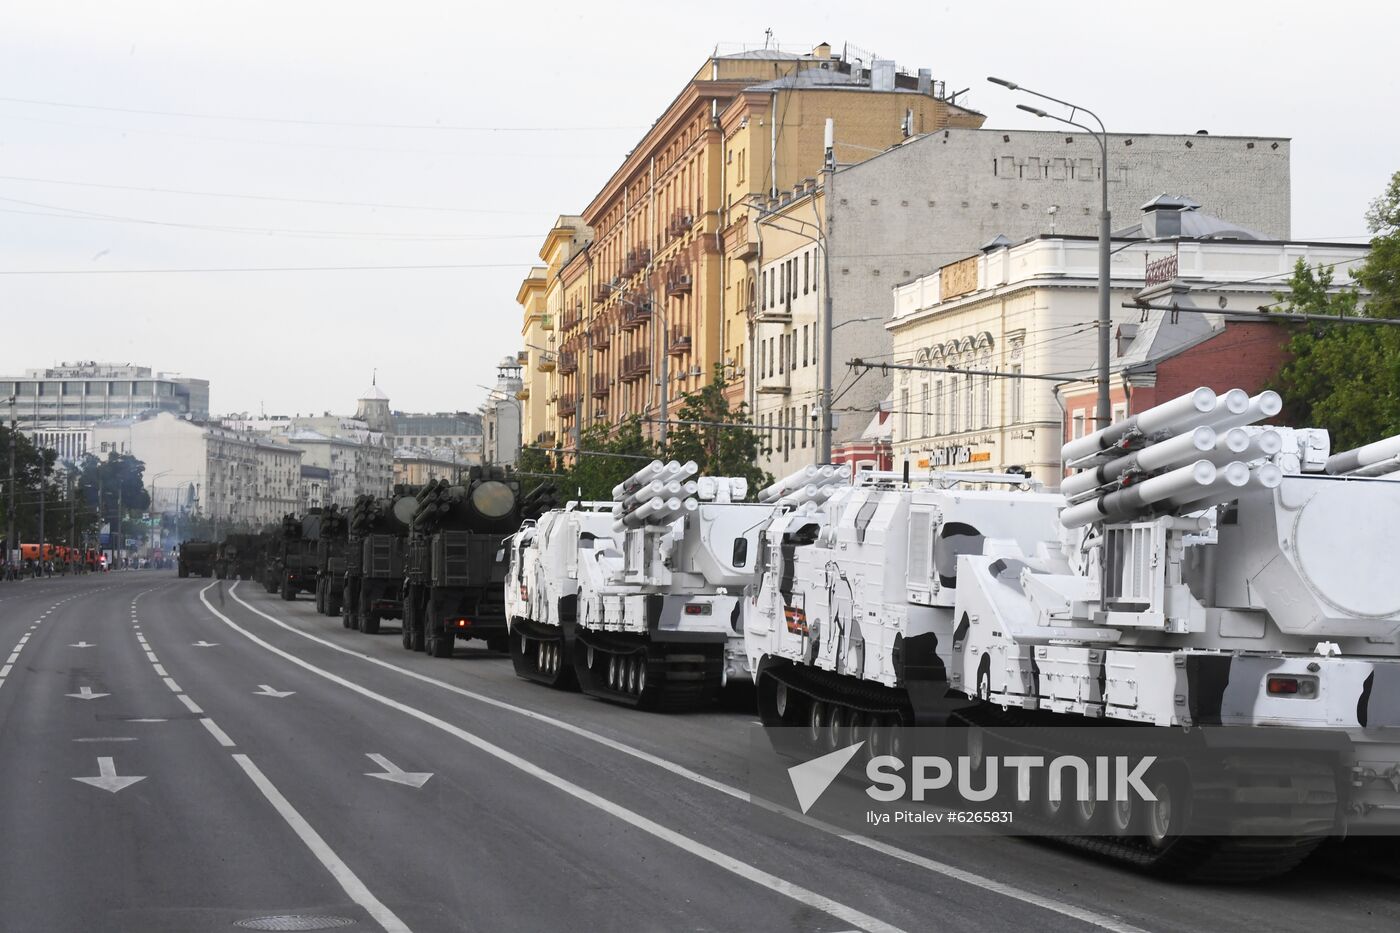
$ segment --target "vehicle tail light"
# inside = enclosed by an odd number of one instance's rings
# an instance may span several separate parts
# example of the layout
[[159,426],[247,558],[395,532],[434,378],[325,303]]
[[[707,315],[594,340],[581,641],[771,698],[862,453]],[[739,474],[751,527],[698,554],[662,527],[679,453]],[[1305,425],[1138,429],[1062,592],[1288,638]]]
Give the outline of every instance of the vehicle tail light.
[[1318,678],[1307,676],[1281,675],[1272,675],[1267,678],[1266,690],[1269,696],[1310,698],[1318,695]]

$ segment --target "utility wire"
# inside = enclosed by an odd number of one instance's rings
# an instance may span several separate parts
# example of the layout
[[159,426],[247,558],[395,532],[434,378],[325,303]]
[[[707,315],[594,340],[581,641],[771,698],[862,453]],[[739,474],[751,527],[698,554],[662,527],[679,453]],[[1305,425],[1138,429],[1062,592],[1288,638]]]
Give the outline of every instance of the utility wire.
[[0,175],[0,180],[113,190],[246,200],[333,206],[347,206],[431,212],[492,214],[541,214],[549,211],[499,210],[377,202],[286,197],[241,193],[219,192],[149,186],[136,186],[12,175]]
[[274,267],[171,268],[123,269],[13,270],[0,269],[0,275],[12,276],[27,275],[126,275],[149,274],[212,274],[306,272],[461,270],[488,268],[528,268],[538,263],[518,262],[514,263],[473,263],[451,264],[393,265]]
[[478,132],[576,132],[634,130],[642,127],[627,125],[605,126],[478,126],[435,123],[421,124],[320,120],[203,113],[105,106],[70,102],[3,96],[0,102],[70,109],[210,120],[290,125],[381,129],[440,130]]

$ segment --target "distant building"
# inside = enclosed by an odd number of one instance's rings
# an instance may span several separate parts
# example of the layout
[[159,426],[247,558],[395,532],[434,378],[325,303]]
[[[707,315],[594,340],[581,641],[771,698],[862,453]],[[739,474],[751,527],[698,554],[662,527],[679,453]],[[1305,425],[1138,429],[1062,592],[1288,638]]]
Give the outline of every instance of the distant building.
[[394,411],[393,416],[393,435],[396,446],[432,451],[452,450],[461,460],[480,463],[483,447],[482,415],[464,412],[413,413]]
[[[1017,243],[1037,235],[1096,236],[1101,196],[1102,153],[1093,138],[1084,133],[951,127],[907,140],[856,164],[837,168],[828,193],[825,172],[764,200],[752,234],[756,241],[756,286],[750,294],[749,349],[742,359],[753,422],[770,428],[763,434],[773,453],[759,465],[778,476],[816,460],[816,415],[821,379],[821,315],[829,287],[833,313],[834,457],[846,443],[859,444],[871,414],[893,389],[892,375],[875,370],[853,380],[845,364],[850,358],[888,359],[891,347],[887,324],[891,287],[922,277],[995,243]],[[1285,138],[1200,135],[1110,134],[1109,205],[1118,231],[1139,221],[1141,204],[1165,191],[1188,193],[1220,215],[1270,241],[1285,242],[1290,234],[1290,142]]]
[[91,447],[91,428],[96,422],[117,418],[132,418],[155,412],[167,412],[200,420],[208,418],[209,381],[154,372],[148,367],[85,361],[26,371],[23,376],[0,376],[0,401],[15,396],[14,408],[0,412],[7,422],[13,414],[21,430],[40,447],[55,450],[60,460],[78,461]]
[[514,465],[519,455],[522,438],[523,402],[517,397],[523,386],[520,364],[515,357],[506,357],[499,363],[496,383],[490,395],[479,410],[484,430],[483,441],[484,445],[483,458],[486,463],[500,465]]
[[[333,415],[328,412],[318,416],[234,416],[223,419],[225,426],[258,433],[304,451],[303,466],[327,471],[324,478],[317,473],[311,477],[314,494],[326,505],[350,506],[360,494],[383,496],[390,492],[393,473],[393,420],[388,397],[375,383],[358,399],[355,417]],[[311,490],[303,495],[304,508],[309,506]],[[323,479],[326,485],[316,486]]]
[[131,454],[144,462],[152,513],[196,515],[231,526],[257,527],[280,519],[286,513],[300,509],[300,467],[303,451],[254,432],[180,418],[169,412],[162,412],[149,418],[108,420],[92,427],[93,453],[105,457],[108,453]]
[[[893,340],[892,363],[912,369],[891,371],[894,464],[908,463],[913,469],[1003,470],[1017,465],[1053,487],[1061,476],[1060,451],[1066,430],[1074,438],[1095,430],[1095,396],[1098,238],[1041,234],[1017,244],[1000,243],[894,288],[894,318],[887,326]],[[1203,212],[1187,199],[1153,198],[1139,213],[1140,220],[1114,235],[1110,300],[1116,345],[1111,371],[1114,419],[1197,386],[1262,388],[1282,360],[1283,329],[1270,322],[1232,319],[1218,313],[1222,309],[1247,312],[1272,303],[1297,261],[1331,265],[1338,288],[1351,284],[1351,272],[1368,254],[1365,245],[1283,241]],[[1125,308],[1148,282],[1176,285],[1181,312],[1175,315]]]
[[471,464],[465,462],[442,458],[431,453],[410,448],[400,448],[395,452],[393,484],[421,485],[441,479],[456,482],[464,470],[468,469]]

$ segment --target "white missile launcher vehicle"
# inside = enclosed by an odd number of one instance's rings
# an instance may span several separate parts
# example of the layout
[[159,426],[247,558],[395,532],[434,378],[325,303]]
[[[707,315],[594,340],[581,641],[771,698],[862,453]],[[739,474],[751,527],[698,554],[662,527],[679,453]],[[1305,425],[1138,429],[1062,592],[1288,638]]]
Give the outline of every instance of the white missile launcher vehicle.
[[[570,502],[563,508],[546,512],[537,520],[528,522],[508,541],[509,557],[505,593],[506,614],[510,637],[510,651],[515,670],[522,677],[566,690],[577,686],[572,660],[581,562],[591,562],[604,550],[614,549],[612,501],[600,502]],[[596,569],[584,568],[584,575],[597,574]]]
[[[979,474],[931,476],[915,484],[876,474],[815,509],[782,514],[768,531],[759,595],[746,612],[745,627],[764,723],[805,725],[829,749],[866,737],[877,752],[893,733],[881,723],[967,722],[971,754],[1017,754],[1016,726],[1127,726],[1103,735],[1161,750],[1198,739],[1204,726],[1278,751],[1244,756],[1207,782],[1170,757],[1150,803],[1052,805],[1044,789],[1028,806],[1085,847],[1139,866],[1215,880],[1259,877],[1292,868],[1327,835],[1400,828],[1400,657],[1400,437],[1332,455],[1325,430],[1258,427],[1282,409],[1277,394],[1201,389],[1065,445],[1062,458],[1071,470],[1057,495],[1007,489],[1008,478]],[[1203,792],[1227,802],[1235,827],[1216,837],[1180,835]]]
[[698,476],[696,464],[654,461],[615,488],[610,510],[602,513],[595,504],[545,514],[533,528],[522,531],[512,543],[512,569],[507,586],[515,586],[512,652],[520,675],[561,687],[570,686],[561,669],[567,664],[584,693],[631,706],[674,711],[701,707],[715,700],[727,682],[749,680],[740,620],[742,596],[755,577],[760,535],[776,506],[742,501],[748,492],[745,479]]

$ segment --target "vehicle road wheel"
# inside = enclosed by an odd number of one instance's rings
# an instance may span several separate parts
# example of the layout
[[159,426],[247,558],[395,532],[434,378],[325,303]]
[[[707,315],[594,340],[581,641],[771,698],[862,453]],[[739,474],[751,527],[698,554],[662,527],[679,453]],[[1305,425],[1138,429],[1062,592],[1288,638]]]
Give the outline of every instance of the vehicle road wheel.
[[412,650],[412,631],[414,619],[413,604],[413,598],[410,596],[404,600],[401,641],[402,647],[406,650]]
[[362,614],[361,631],[366,634],[373,635],[378,635],[380,628],[380,618],[378,613],[374,611],[367,611]]
[[296,596],[296,591],[290,581],[284,581],[281,586],[281,599],[285,601],[293,601]]
[[452,658],[454,651],[454,636],[450,633],[445,633],[429,638],[428,645],[431,656],[437,658]]
[[491,636],[486,639],[486,643],[489,650],[496,652],[505,653],[509,653],[509,635]]

